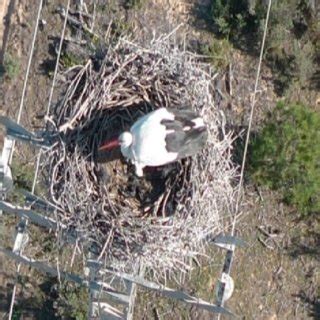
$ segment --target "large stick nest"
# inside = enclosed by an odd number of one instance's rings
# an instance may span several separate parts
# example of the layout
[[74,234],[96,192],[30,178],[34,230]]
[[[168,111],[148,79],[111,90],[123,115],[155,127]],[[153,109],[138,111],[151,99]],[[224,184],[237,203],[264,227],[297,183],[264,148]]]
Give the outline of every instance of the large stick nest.
[[[213,98],[214,90],[212,72],[210,66],[202,62],[194,55],[182,49],[168,36],[163,36],[142,47],[136,42],[131,42],[125,37],[109,43],[105,52],[100,58],[91,58],[82,66],[73,67],[66,74],[69,79],[64,94],[50,116],[59,139],[47,155],[45,167],[50,186],[50,198],[57,206],[56,214],[59,220],[77,233],[82,239],[94,244],[100,258],[105,258],[108,264],[117,268],[130,268],[138,259],[158,275],[168,271],[187,270],[190,259],[204,253],[205,238],[223,231],[223,218],[229,214],[234,200],[234,190],[231,183],[236,173],[231,160],[232,135],[226,133],[223,113],[215,108]],[[163,167],[146,169],[144,177],[137,183],[132,166],[119,154],[99,154],[97,148],[101,141],[114,137],[131,126],[135,120],[145,113],[160,107],[175,108],[190,108],[202,115],[208,127],[209,136],[207,146],[201,154]]]

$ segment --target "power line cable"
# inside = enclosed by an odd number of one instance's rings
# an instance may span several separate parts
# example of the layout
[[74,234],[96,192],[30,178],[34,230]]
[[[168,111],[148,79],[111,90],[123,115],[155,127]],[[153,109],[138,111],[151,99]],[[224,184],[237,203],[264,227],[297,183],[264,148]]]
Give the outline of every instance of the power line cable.
[[[239,212],[240,201],[242,196],[243,188],[243,181],[244,173],[246,162],[248,148],[250,137],[253,118],[254,111],[256,102],[256,96],[258,89],[259,81],[264,50],[267,32],[270,13],[271,10],[272,0],[269,0],[264,29],[260,53],[258,66],[256,76],[253,96],[251,104],[251,108],[248,127],[246,137],[241,169],[240,173],[240,177],[236,202],[235,208],[235,212],[232,223],[231,236],[234,236],[237,219]],[[233,260],[233,256],[235,249],[235,245],[231,245],[229,250],[227,251],[222,274],[221,281],[225,275],[230,279],[230,273]],[[224,301],[225,285],[222,291],[221,306],[223,306]],[[221,313],[216,316],[218,320],[220,319]]]
[[[17,119],[17,123],[20,123],[24,103],[24,99],[27,86],[27,82],[29,75],[32,58],[34,50],[35,42],[38,29],[41,12],[43,1],[44,0],[40,0],[37,18],[31,47],[29,55],[28,63],[20,104],[19,111]],[[66,13],[63,26],[56,62],[54,75],[48,101],[47,111],[46,114],[49,114],[56,79],[62,48],[67,23],[67,19],[70,6],[70,0],[68,0],[67,4]],[[41,160],[42,150],[41,148],[38,154],[35,172],[32,187],[32,194],[34,194],[37,179]],[[17,281],[15,281],[12,294],[10,306],[8,319],[11,320],[12,318],[15,299],[17,288]],[[15,243],[17,242],[18,235],[23,238],[25,234],[25,230],[28,223],[28,219],[21,219],[24,225],[24,229],[20,235],[18,232]],[[16,272],[18,276],[21,267],[21,263],[19,263]],[[10,162],[11,162],[14,150],[14,143],[11,152]],[[22,252],[22,247],[19,251],[20,255]]]

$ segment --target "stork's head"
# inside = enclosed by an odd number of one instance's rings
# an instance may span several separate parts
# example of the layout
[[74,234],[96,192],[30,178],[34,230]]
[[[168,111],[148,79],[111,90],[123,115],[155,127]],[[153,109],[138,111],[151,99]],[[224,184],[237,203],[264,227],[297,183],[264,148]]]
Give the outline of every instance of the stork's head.
[[123,132],[119,137],[119,143],[122,148],[126,148],[130,146],[131,145],[133,141],[133,137],[131,133],[129,132]]
[[120,146],[122,150],[126,149],[131,145],[133,141],[133,137],[131,133],[129,132],[123,132],[118,138],[106,141],[101,144],[99,148],[99,151],[109,151],[119,146]]

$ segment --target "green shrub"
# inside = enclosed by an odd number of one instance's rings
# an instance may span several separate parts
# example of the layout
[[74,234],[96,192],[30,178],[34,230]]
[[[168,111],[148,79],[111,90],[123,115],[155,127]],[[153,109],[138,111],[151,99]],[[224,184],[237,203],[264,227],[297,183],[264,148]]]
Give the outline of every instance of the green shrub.
[[15,57],[11,56],[10,54],[6,54],[4,58],[4,61],[2,66],[0,66],[0,77],[6,76],[11,80],[15,78],[16,78],[19,73],[20,68],[20,64]]
[[57,315],[63,319],[67,319],[84,320],[88,318],[88,314],[89,310],[88,309],[89,293],[87,287],[80,286],[70,282],[64,282],[59,289],[59,296],[56,302]]
[[202,45],[201,48],[201,53],[205,55],[210,57],[210,61],[211,63],[215,68],[215,69],[224,71],[228,66],[230,62],[232,54],[232,46],[230,42],[228,40],[224,39],[217,39],[213,38],[210,42],[210,43]]
[[[11,167],[12,175],[14,186],[13,191],[9,194],[8,199],[11,202],[15,203],[19,205],[24,205],[24,197],[20,191],[18,190],[22,189],[26,190],[31,191],[33,183],[34,175],[34,168],[29,164],[24,163],[19,160],[16,158],[14,158]],[[36,187],[36,193],[38,190],[37,185]]]
[[251,6],[251,2],[248,0],[211,0],[211,14],[212,20],[214,24],[217,28],[219,33],[229,38],[238,39],[242,32],[246,32],[258,29],[257,28],[257,17]]
[[128,9],[133,9],[138,10],[142,8],[145,4],[146,0],[125,0],[125,7]]
[[65,68],[70,68],[74,66],[81,65],[84,63],[84,59],[79,56],[77,56],[74,54],[70,52],[64,52],[61,56],[61,62]]
[[14,158],[13,161],[12,166],[11,166],[14,184],[16,188],[23,189],[31,191],[32,186],[34,177],[34,169],[31,165],[24,163],[23,163],[17,159]]
[[250,147],[249,166],[249,171],[253,179],[260,184],[264,184],[274,189],[282,191],[284,199],[288,204],[292,204],[296,206],[302,214],[319,213],[320,209],[320,115],[310,110],[306,107],[302,105],[287,105],[280,103],[269,117],[264,128],[253,140]]
[[[265,51],[265,60],[267,64],[273,71],[275,87],[276,92],[280,95],[284,95],[293,82],[298,82],[302,88],[310,85],[317,68],[317,57],[319,57],[319,39],[320,25],[316,9],[311,6],[310,1],[306,0],[274,0],[272,3],[269,21],[268,33],[266,38]],[[267,2],[260,0],[211,0],[211,21],[219,35],[225,37],[232,42],[234,46],[253,54],[258,55],[264,28],[267,9]]]

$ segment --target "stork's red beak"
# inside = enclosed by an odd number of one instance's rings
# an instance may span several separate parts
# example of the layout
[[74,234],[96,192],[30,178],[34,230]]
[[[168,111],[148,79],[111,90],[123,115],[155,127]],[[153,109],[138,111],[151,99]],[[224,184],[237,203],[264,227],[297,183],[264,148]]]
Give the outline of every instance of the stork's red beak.
[[118,138],[115,139],[103,142],[99,147],[98,150],[101,151],[106,151],[104,150],[108,151],[113,149],[119,146],[120,145],[119,140]]

